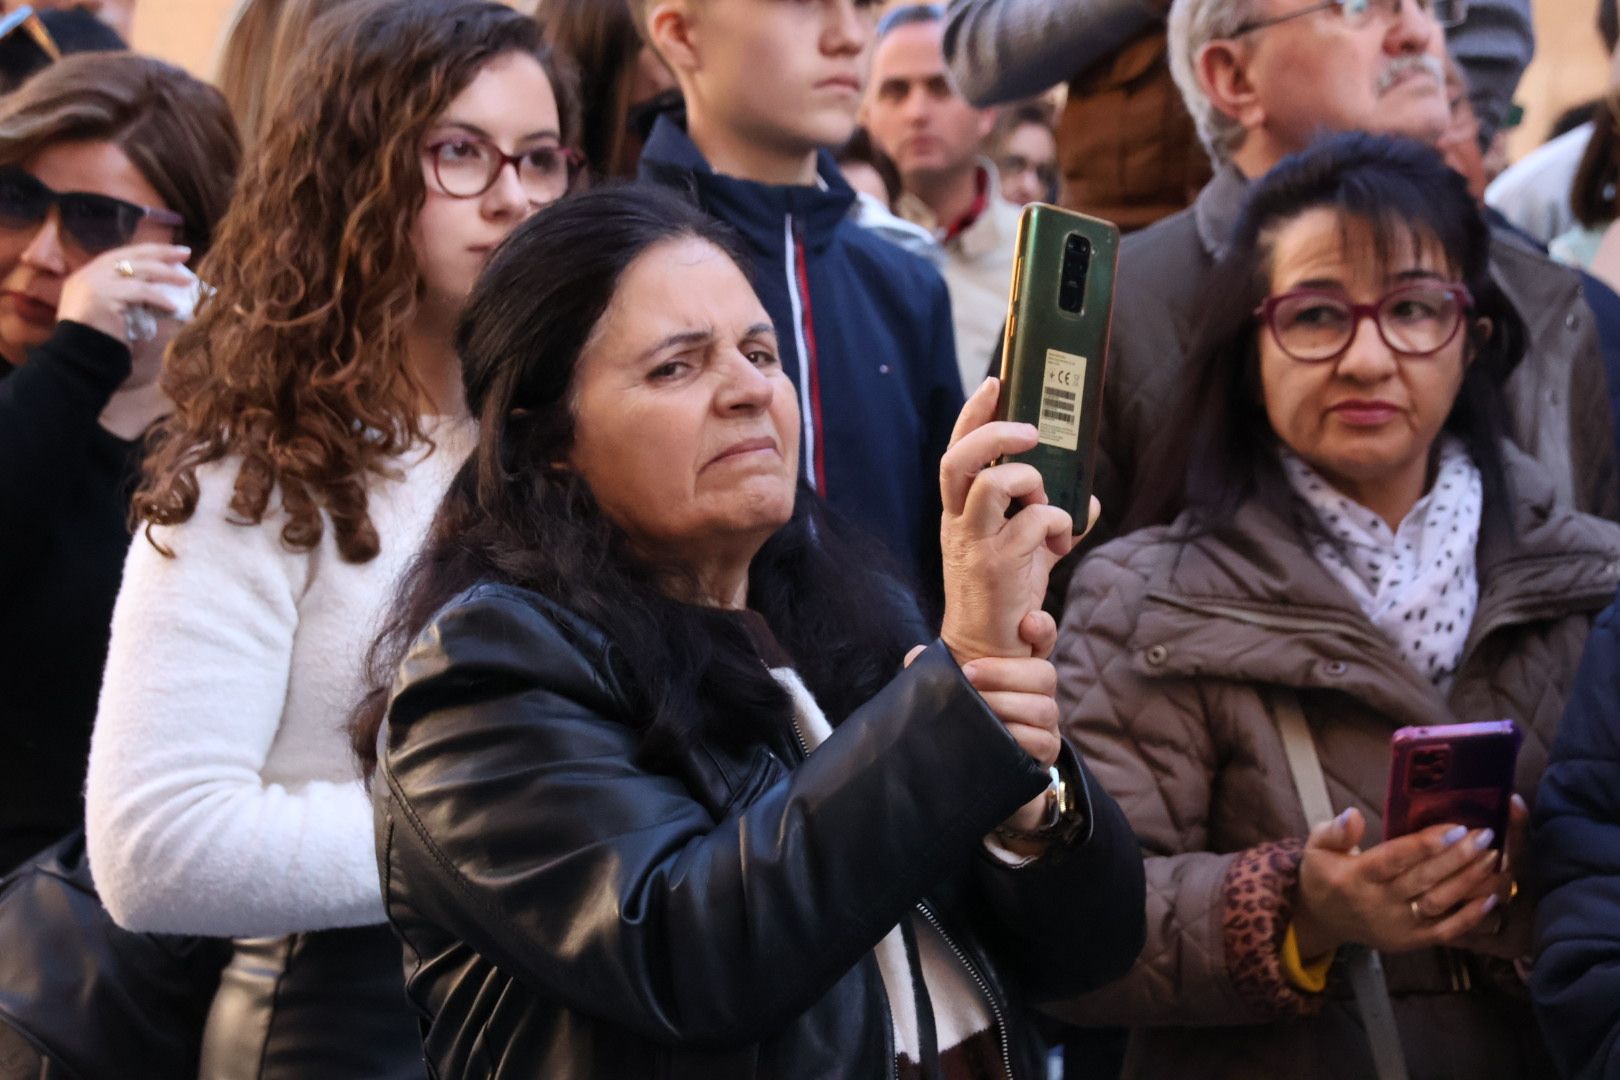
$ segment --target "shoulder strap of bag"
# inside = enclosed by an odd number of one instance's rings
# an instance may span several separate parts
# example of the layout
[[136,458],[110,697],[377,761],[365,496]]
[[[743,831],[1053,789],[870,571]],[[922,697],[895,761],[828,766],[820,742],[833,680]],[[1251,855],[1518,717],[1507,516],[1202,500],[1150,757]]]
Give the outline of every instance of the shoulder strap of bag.
[[[1363,1021],[1379,1080],[1407,1080],[1408,1073],[1380,958],[1376,951],[1357,945],[1346,945],[1340,950]],[[1309,828],[1335,817],[1317,750],[1296,693],[1290,688],[1276,687],[1272,697],[1286,758]]]

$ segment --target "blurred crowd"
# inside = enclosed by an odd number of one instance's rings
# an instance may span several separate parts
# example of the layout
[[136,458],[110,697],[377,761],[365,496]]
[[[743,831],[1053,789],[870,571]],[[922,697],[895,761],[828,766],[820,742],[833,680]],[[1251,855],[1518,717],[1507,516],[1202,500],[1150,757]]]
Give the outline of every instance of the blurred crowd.
[[[128,48],[136,0],[23,4],[0,2],[0,1078],[881,1077],[968,1080],[1237,1077],[1620,1079],[1620,31],[1615,0],[1549,0],[1615,57],[1610,86],[1510,165],[1518,80],[1536,52],[1530,0],[237,0],[210,81]],[[1025,455],[1048,437],[1000,407],[1021,228],[1037,203],[1103,219],[1122,233],[1105,354],[1087,508],[1055,505]],[[1443,761],[1499,720],[1513,721],[1511,778],[1458,778],[1454,801],[1408,830],[1394,821],[1403,740],[1440,732]]]

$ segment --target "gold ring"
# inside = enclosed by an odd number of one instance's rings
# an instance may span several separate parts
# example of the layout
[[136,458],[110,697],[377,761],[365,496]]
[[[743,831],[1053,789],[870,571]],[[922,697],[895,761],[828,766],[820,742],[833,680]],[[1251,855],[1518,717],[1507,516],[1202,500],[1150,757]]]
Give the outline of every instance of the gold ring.
[[1420,909],[1417,899],[1409,900],[1409,906],[1415,921],[1421,924],[1428,921]]
[[136,272],[134,267],[130,260],[126,259],[121,259],[114,264],[114,268],[119,275],[126,278],[132,278],[136,276]]
[[1514,881],[1510,881],[1509,901],[1515,900],[1519,892],[1519,885],[1516,880]]

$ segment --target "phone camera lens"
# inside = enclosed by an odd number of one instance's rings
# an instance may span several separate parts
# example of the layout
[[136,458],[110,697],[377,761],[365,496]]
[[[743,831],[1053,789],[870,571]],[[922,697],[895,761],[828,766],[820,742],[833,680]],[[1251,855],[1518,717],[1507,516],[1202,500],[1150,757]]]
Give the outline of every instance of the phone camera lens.
[[1059,300],[1059,306],[1062,310],[1072,313],[1078,313],[1082,307],[1083,297],[1083,291],[1080,281],[1072,278],[1067,278],[1061,282]]

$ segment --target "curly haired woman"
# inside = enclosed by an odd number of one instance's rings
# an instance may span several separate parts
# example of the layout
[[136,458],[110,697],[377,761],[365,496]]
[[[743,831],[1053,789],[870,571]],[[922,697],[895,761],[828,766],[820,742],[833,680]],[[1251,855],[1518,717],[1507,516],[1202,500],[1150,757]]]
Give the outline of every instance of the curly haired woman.
[[401,569],[418,548],[447,484],[472,444],[450,329],[490,251],[527,215],[565,192],[575,172],[569,100],[531,19],[486,0],[350,4],[324,18],[254,154],[201,275],[219,290],[174,344],[162,380],[177,409],[157,433],[134,510],[147,526],[127,559],[91,754],[86,823],[91,861],[108,910],[127,929],[237,938],[208,1026],[201,1071],[206,1076],[388,1077],[421,1074],[420,1046],[402,994],[399,950],[384,922],[367,793],[345,744],[344,719],[360,693],[364,650]]

